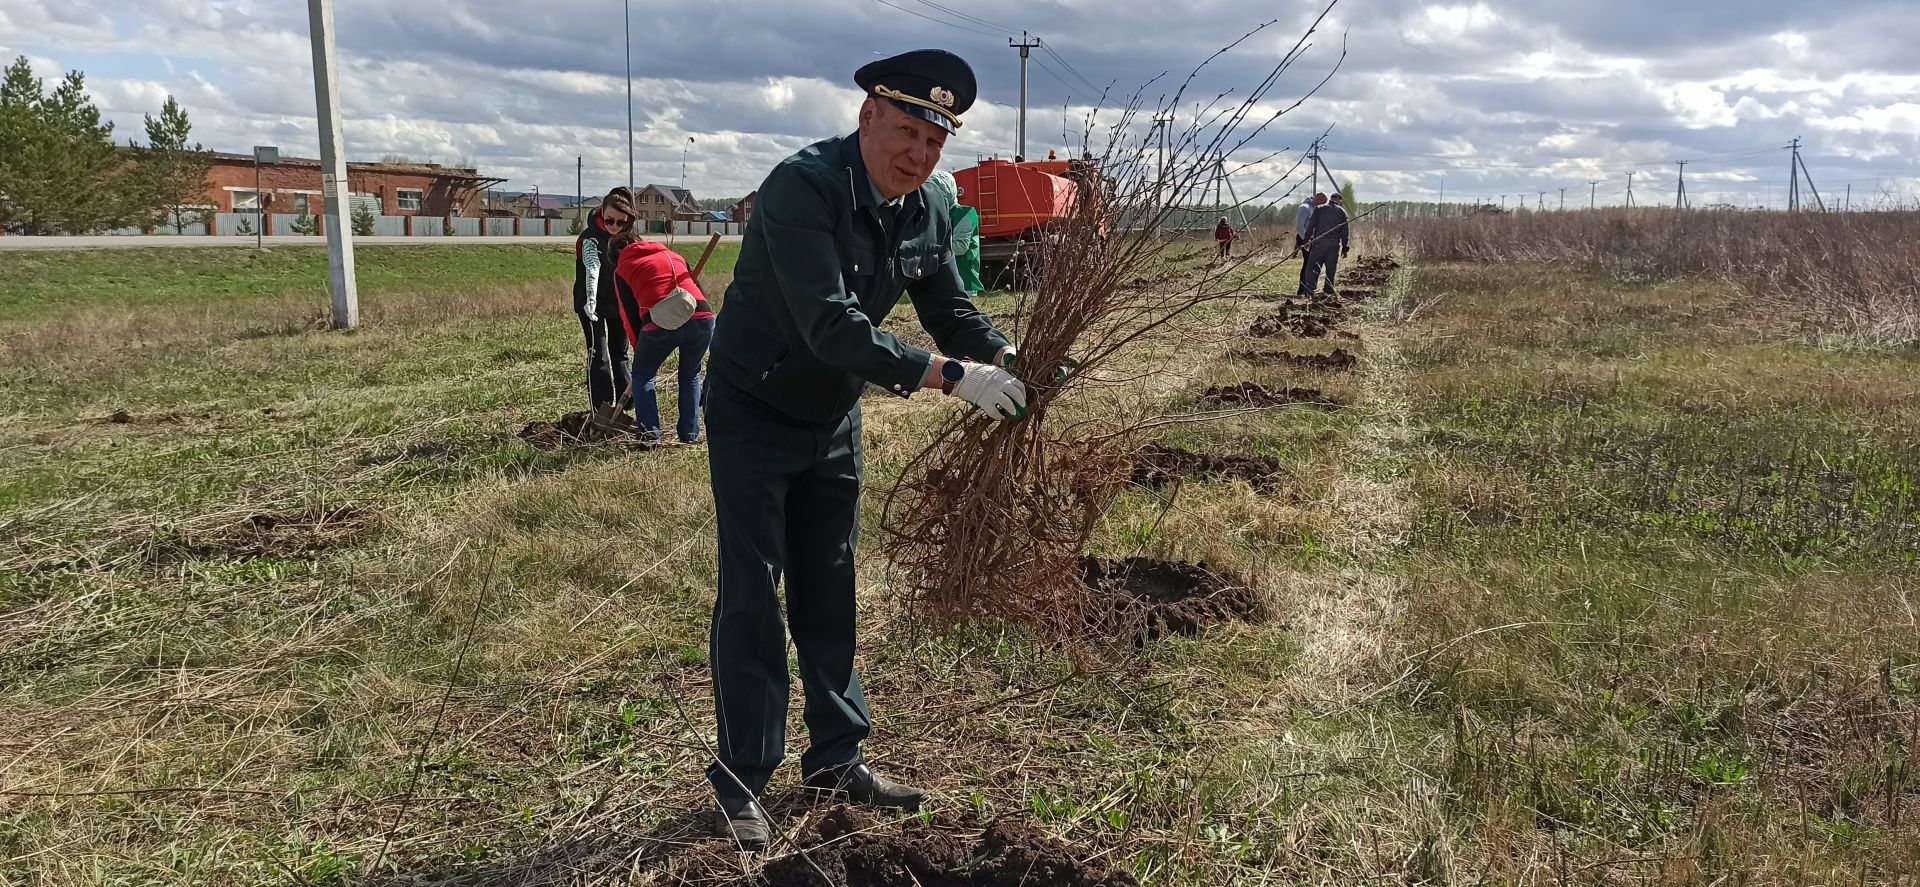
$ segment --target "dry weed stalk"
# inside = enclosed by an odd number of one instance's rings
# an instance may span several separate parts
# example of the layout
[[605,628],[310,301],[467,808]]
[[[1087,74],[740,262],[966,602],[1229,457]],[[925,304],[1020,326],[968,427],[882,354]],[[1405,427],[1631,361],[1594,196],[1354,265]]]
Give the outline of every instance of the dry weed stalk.
[[[1125,485],[1131,468],[1125,445],[1138,431],[1167,421],[1151,384],[1182,355],[1141,356],[1142,346],[1181,331],[1187,354],[1199,329],[1178,330],[1176,324],[1202,306],[1243,298],[1260,276],[1242,271],[1256,249],[1228,261],[1214,258],[1212,245],[1166,235],[1175,216],[1197,217],[1195,199],[1204,193],[1217,169],[1328,82],[1344,57],[1292,102],[1268,102],[1275,85],[1301,58],[1334,4],[1329,4],[1244,98],[1225,90],[1202,104],[1162,157],[1150,124],[1156,113],[1179,108],[1206,66],[1275,25],[1269,21],[1215,53],[1193,70],[1175,92],[1149,107],[1141,98],[1151,81],[1116,108],[1099,107],[1088,117],[1078,139],[1092,168],[1078,171],[1079,198],[1068,217],[1047,228],[1028,246],[1029,276],[1014,331],[1020,348],[1016,371],[1028,387],[1031,412],[1023,421],[999,422],[961,414],[943,425],[888,496],[882,528],[888,553],[913,590],[907,614],[914,625],[935,628],[987,621],[1021,624],[1050,639],[1085,638],[1091,630],[1127,631],[1131,615],[1095,599],[1080,566],[1098,522]],[[1103,388],[1120,394],[1121,410],[1055,410],[1064,399]],[[1275,184],[1224,210],[1272,205],[1292,195]],[[1228,173],[1273,161],[1279,151],[1228,168]]]
[[1724,280],[1797,322],[1810,334],[1836,332],[1871,346],[1909,346],[1920,341],[1920,219],[1920,212],[1902,210],[1841,213],[1788,213],[1650,208],[1500,216],[1490,215],[1398,221],[1380,230],[1406,247],[1414,257],[1434,261],[1531,262],[1589,267],[1624,279],[1659,279],[1696,275]]

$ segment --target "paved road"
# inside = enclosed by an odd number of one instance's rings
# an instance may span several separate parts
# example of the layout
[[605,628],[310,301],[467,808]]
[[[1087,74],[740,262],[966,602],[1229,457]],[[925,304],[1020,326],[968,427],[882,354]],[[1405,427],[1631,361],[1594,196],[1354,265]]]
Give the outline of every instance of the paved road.
[[[0,236],[0,251],[54,249],[133,249],[137,248],[254,247],[254,237],[228,236],[157,236]],[[467,244],[530,244],[571,245],[576,238],[566,235],[553,236],[445,236],[423,237],[385,236],[356,237],[352,241],[357,245],[396,245],[425,246]],[[305,236],[270,236],[263,239],[266,246],[324,246],[325,238]],[[675,235],[674,242],[704,243],[709,234]],[[722,235],[721,242],[736,243],[742,239],[740,235]],[[646,235],[647,239],[664,242],[670,239],[665,235]]]

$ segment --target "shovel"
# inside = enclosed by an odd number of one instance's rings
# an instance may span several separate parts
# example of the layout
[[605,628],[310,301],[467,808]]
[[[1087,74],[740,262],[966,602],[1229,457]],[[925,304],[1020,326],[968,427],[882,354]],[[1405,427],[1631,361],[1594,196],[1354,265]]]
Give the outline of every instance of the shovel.
[[[595,408],[590,415],[590,422],[587,432],[595,436],[612,436],[632,430],[632,423],[619,423],[631,401],[632,382],[629,378],[629,385],[622,392],[616,404],[610,407]],[[711,236],[690,274],[695,286],[699,286],[699,276],[722,236],[716,233]]]

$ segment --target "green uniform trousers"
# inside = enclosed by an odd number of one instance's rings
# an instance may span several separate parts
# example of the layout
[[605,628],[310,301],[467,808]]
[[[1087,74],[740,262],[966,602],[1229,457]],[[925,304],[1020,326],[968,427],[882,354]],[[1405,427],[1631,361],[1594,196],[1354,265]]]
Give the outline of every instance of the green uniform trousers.
[[705,408],[712,489],[717,507],[719,573],[710,644],[718,733],[718,760],[707,773],[721,799],[739,802],[762,793],[783,757],[789,696],[786,637],[776,588],[785,574],[785,629],[790,627],[805,696],[803,714],[811,745],[801,759],[803,773],[860,761],[860,746],[870,732],[871,716],[855,670],[855,552],[864,469],[859,407],[833,425],[804,425],[778,415],[716,374],[709,385]]

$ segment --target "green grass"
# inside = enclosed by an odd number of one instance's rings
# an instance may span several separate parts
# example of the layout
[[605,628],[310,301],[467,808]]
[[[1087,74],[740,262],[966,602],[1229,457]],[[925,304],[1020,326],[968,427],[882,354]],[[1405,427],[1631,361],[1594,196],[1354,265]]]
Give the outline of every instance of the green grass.
[[[1415,883],[1888,883],[1917,874],[1909,761],[1920,683],[1920,630],[1912,620],[1916,361],[1909,355],[1812,349],[1708,284],[1617,284],[1537,269],[1421,268],[1391,291],[1430,301],[1406,323],[1409,301],[1372,308],[1352,373],[1323,373],[1220,359],[1217,337],[1177,332],[1148,347],[1211,343],[1153,396],[1179,414],[1205,386],[1239,381],[1319,387],[1352,403],[1348,410],[1282,410],[1159,429],[1166,444],[1279,457],[1285,482],[1269,497],[1238,483],[1187,483],[1175,497],[1130,491],[1101,525],[1099,551],[1204,560],[1264,588],[1279,616],[1081,664],[1003,631],[916,638],[898,624],[900,594],[870,541],[862,550],[862,675],[876,712],[875,765],[933,787],[939,812],[1024,817],[1154,884]],[[437,288],[369,290],[367,326],[347,335],[308,326],[320,290],[278,289],[236,249],[142,255],[154,279],[208,278],[206,299],[183,284],[155,303],[28,310],[0,360],[0,730],[0,884],[511,883],[571,876],[719,884],[739,875],[738,859],[691,835],[712,724],[704,644],[716,562],[704,450],[533,449],[516,436],[522,424],[581,408],[578,331],[565,298],[566,254],[473,253],[474,267],[520,263],[519,283],[447,267]],[[881,528],[880,494],[949,406],[935,397],[867,400],[868,540]],[[77,349],[104,324],[142,334],[126,349]],[[1204,333],[1241,326],[1262,304],[1195,319]],[[805,815],[783,770],[773,801],[783,824]],[[1003,315],[1017,299],[997,293],[981,305]]]
[[[328,302],[327,255],[324,246],[275,246],[264,252],[230,247],[65,251],[20,250],[0,254],[0,322],[27,321],[88,309],[163,309],[175,307],[203,308],[285,294],[309,297],[322,307]],[[498,245],[419,246],[367,245],[355,247],[357,284],[364,299],[390,293],[457,292],[464,288],[559,282],[571,286],[573,253],[571,245],[502,244]],[[718,244],[708,264],[716,270],[730,271],[740,249],[737,243]],[[689,237],[676,243],[676,249],[695,260],[705,242]]]

